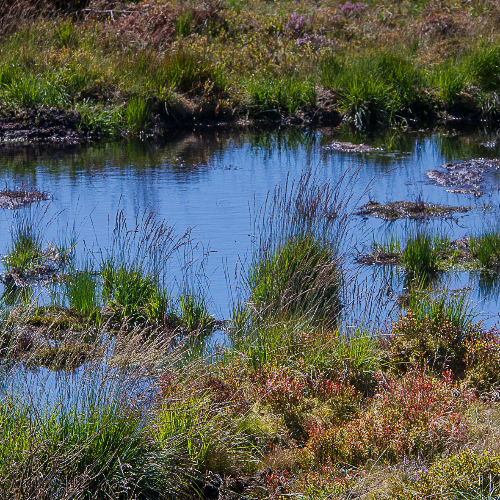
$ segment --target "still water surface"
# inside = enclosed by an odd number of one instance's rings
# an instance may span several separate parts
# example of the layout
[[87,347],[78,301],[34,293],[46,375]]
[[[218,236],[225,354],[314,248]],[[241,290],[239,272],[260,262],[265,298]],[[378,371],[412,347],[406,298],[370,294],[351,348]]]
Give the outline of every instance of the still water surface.
[[[11,189],[22,184],[47,192],[51,197],[43,217],[44,237],[47,241],[56,240],[75,229],[78,239],[77,251],[81,257],[88,248],[95,253],[108,244],[117,211],[123,208],[126,218],[131,219],[151,208],[176,227],[179,234],[191,226],[193,239],[200,242],[200,252],[209,255],[204,271],[211,311],[220,319],[227,318],[231,299],[226,275],[231,275],[237,262],[251,259],[254,206],[259,208],[270,190],[289,179],[298,179],[304,170],[311,168],[320,181],[330,181],[333,185],[348,171],[359,169],[357,182],[347,186],[346,193],[360,205],[371,199],[381,202],[414,200],[420,195],[426,202],[472,206],[473,210],[449,220],[428,222],[428,228],[438,228],[454,239],[492,226],[497,228],[500,203],[500,174],[493,173],[485,180],[486,194],[481,197],[448,193],[445,188],[431,185],[425,175],[426,170],[435,169],[446,162],[482,157],[500,158],[500,145],[487,148],[480,143],[496,140],[498,133],[494,131],[424,133],[412,132],[367,137],[352,135],[348,130],[328,129],[306,131],[286,130],[265,131],[205,129],[173,133],[167,140],[102,143],[75,147],[30,149],[0,152],[0,185]],[[349,235],[347,265],[353,268],[356,253],[370,246],[373,238],[380,239],[384,232],[402,234],[419,224],[403,220],[391,223],[372,218],[356,217]],[[488,325],[498,322],[498,290],[484,285],[473,273],[448,273],[444,282],[452,288],[471,286],[471,297]],[[335,139],[378,146],[380,151],[359,154],[332,151],[324,148]],[[5,253],[10,241],[9,231],[13,223],[14,211],[4,210],[0,212],[0,253]],[[382,281],[384,270],[365,267],[359,271],[359,279],[367,284],[375,279]],[[394,295],[388,294],[388,305],[401,285],[396,279],[392,284]],[[174,259],[172,269],[183,263]]]

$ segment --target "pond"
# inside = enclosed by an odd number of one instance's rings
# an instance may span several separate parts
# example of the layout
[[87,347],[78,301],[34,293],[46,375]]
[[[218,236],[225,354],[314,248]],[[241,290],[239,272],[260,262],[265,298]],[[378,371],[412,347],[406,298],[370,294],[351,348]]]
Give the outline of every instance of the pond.
[[[47,192],[50,198],[34,207],[0,211],[1,253],[5,254],[10,243],[9,235],[16,212],[37,212],[32,216],[41,218],[46,241],[55,241],[70,233],[77,234],[77,252],[81,257],[88,249],[95,254],[108,245],[117,212],[121,209],[128,220],[152,209],[182,234],[186,228],[192,228],[191,236],[198,246],[191,255],[176,258],[171,262],[173,284],[176,270],[186,263],[181,260],[194,257],[203,263],[201,283],[209,299],[211,312],[219,319],[228,318],[234,286],[233,279],[235,266],[248,264],[254,244],[253,215],[276,184],[299,178],[302,172],[310,168],[318,180],[335,184],[345,175],[346,196],[352,196],[353,209],[371,200],[384,203],[404,200],[472,207],[468,212],[455,214],[450,218],[422,222],[403,219],[392,222],[368,216],[353,216],[346,248],[346,264],[366,287],[386,285],[384,312],[388,310],[403,286],[400,274],[386,267],[360,266],[355,262],[356,256],[370,248],[374,238],[380,240],[383,234],[405,234],[418,226],[441,230],[453,239],[476,233],[485,228],[497,227],[500,204],[500,172],[487,172],[481,185],[482,195],[451,193],[445,187],[434,185],[425,174],[447,162],[500,157],[500,143],[496,130],[450,130],[433,133],[423,131],[389,132],[367,136],[357,135],[347,128],[300,130],[290,129],[260,130],[240,128],[215,129],[205,128],[172,132],[165,140],[142,140],[59,147],[36,147],[0,151],[0,185],[10,189],[23,185]],[[498,296],[495,279],[486,280],[475,272],[447,272],[440,280],[451,289],[470,287],[470,297],[487,325],[498,322]],[[363,143],[377,149],[361,152],[336,150],[328,147],[335,141]],[[381,314],[379,320],[384,322],[387,315]]]

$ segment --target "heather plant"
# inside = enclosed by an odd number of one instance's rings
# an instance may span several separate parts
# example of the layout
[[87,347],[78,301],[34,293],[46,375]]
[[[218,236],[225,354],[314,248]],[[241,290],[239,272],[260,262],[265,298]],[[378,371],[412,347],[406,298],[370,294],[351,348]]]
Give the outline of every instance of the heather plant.
[[362,13],[365,11],[365,5],[361,2],[352,3],[348,1],[344,4],[339,3],[338,7],[339,11],[346,16],[351,16]]
[[393,324],[389,333],[383,337],[382,345],[387,357],[388,366],[403,372],[419,367],[425,367],[439,373],[449,369],[458,377],[463,377],[466,370],[466,364],[465,359],[469,343],[475,344],[483,337],[484,333],[479,325],[464,328],[454,325],[450,319],[445,316],[431,318],[427,316],[419,317],[410,311]]
[[430,458],[446,450],[456,449],[465,442],[467,435],[466,419],[463,413],[474,400],[474,394],[457,388],[453,382],[450,373],[444,373],[441,379],[432,377],[419,370],[408,373],[399,379],[389,377],[381,378],[374,398],[366,404],[358,417],[343,424],[327,427],[315,423],[309,431],[310,438],[307,444],[307,451],[316,464],[341,462],[353,465],[359,465],[371,460],[394,462],[408,456],[420,456]]

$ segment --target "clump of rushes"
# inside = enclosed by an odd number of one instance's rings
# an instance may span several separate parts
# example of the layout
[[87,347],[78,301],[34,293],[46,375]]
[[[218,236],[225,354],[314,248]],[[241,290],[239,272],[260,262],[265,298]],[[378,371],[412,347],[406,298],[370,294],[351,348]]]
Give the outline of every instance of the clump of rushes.
[[340,312],[340,296],[342,288],[342,274],[338,250],[346,225],[347,218],[344,206],[349,196],[342,197],[342,181],[333,187],[328,183],[318,184],[310,171],[306,171],[296,183],[278,185],[263,205],[255,221],[255,233],[259,235],[258,244],[248,274],[248,290],[253,319],[266,322],[301,320],[320,326],[333,326]]
[[[22,491],[23,498],[58,498],[62,496],[85,498],[105,498],[122,496],[127,499],[139,494],[144,499],[158,498],[157,491],[178,491],[181,486],[181,471],[175,471],[175,457],[155,447],[143,418],[118,402],[106,401],[79,411],[59,407],[43,412],[28,405],[17,404],[3,400],[0,409],[0,485],[3,490],[9,485],[11,491]],[[19,474],[20,470],[31,474]],[[173,439],[170,444],[176,446]]]
[[213,316],[209,314],[205,301],[202,297],[195,294],[195,293],[186,292],[181,294],[179,301],[180,310],[179,315],[179,320],[183,329],[189,332],[211,333],[215,325]]
[[430,277],[438,271],[438,256],[434,249],[433,241],[430,235],[426,233],[419,232],[408,238],[406,245],[402,253],[401,259],[401,263],[404,267],[409,277],[420,280],[426,277]]
[[130,98],[124,112],[124,118],[128,129],[135,134],[145,130],[149,124],[150,105],[147,100],[140,97]]
[[286,112],[293,115],[297,110],[305,106],[312,107],[316,107],[317,93],[315,85],[309,81],[291,77],[281,79],[277,79],[265,73],[258,78],[252,78],[248,85],[248,89],[251,99],[251,105],[255,109],[254,113],[275,113],[279,114]]
[[500,232],[496,231],[488,231],[476,236],[471,236],[469,242],[472,256],[478,260],[482,266],[486,268],[491,267],[498,267],[500,264]]
[[[256,461],[252,454],[252,439],[238,428],[238,421],[231,412],[231,401],[217,400],[217,390],[222,384],[213,384],[214,378],[197,382],[189,381],[188,386],[180,387],[180,380],[175,381],[165,376],[162,388],[160,406],[155,414],[154,429],[154,438],[159,445],[169,449],[172,441],[176,442],[178,448],[195,468],[203,473],[208,472],[224,473],[228,470],[251,470]],[[226,408],[222,409],[217,403],[226,403]]]
[[69,304],[69,307],[80,313],[83,318],[93,322],[98,321],[100,304],[99,303],[98,292],[95,274],[91,266],[87,265],[80,271],[72,270],[67,276],[65,282],[65,289]]
[[341,281],[336,254],[328,243],[311,235],[291,237],[260,262],[255,263],[249,271],[250,301],[258,318],[269,321],[289,320],[303,318],[321,324],[332,324],[339,314]]
[[[101,274],[103,282],[102,292],[104,301],[110,308],[113,314],[122,319],[131,320],[135,322],[146,322],[152,319],[163,322],[167,319],[160,317],[166,309],[167,297],[160,290],[156,279],[153,275],[146,273],[139,267],[115,262],[111,257],[101,264]],[[157,317],[151,318],[152,311]]]
[[41,264],[43,255],[42,246],[42,238],[41,234],[36,228],[33,222],[28,218],[23,218],[14,225],[12,232],[12,243],[5,258],[5,264],[6,268],[9,272],[15,270],[26,270],[34,268]]
[[383,239],[379,242],[373,241],[372,247],[375,253],[374,257],[378,259],[382,259],[383,262],[389,261],[391,262],[395,261],[399,261],[401,253],[401,241],[398,236],[394,234],[384,235]]

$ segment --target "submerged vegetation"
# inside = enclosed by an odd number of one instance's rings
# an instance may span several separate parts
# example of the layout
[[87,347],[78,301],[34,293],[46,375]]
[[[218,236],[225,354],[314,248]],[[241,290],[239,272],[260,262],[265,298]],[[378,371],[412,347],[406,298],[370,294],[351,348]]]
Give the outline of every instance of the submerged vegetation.
[[[118,211],[108,246],[76,258],[75,241],[59,245],[58,252],[66,256],[65,264],[53,269],[54,279],[40,282],[38,267],[48,244],[28,213],[16,219],[6,263],[26,280],[11,283],[11,293],[1,303],[0,356],[3,384],[0,399],[0,489],[8,499],[137,498],[301,498],[311,500],[330,498],[401,499],[443,494],[452,498],[496,494],[500,487],[499,427],[500,337],[496,328],[486,328],[478,321],[465,294],[433,288],[432,274],[437,272],[445,255],[459,248],[442,234],[412,233],[406,243],[393,236],[373,248],[404,266],[413,284],[400,311],[381,329],[374,328],[363,310],[354,322],[346,286],[352,277],[343,257],[353,206],[342,181],[334,187],[305,172],[299,180],[277,186],[254,216],[255,244],[252,257],[237,283],[241,299],[234,301],[232,318],[216,322],[203,293],[183,279],[174,287],[167,270],[177,254],[193,255],[189,231],[181,236],[150,211],[131,221]],[[469,259],[487,268],[496,265],[498,234],[492,230],[461,241]],[[43,389],[54,370],[72,373],[61,389]],[[41,284],[45,296],[28,291]],[[370,302],[369,294],[357,299]]]
[[[2,141],[7,143],[38,139],[78,141],[88,136],[116,136],[122,134],[159,133],[167,127],[197,123],[257,120],[278,120],[296,124],[314,122],[334,124],[343,119],[363,130],[381,124],[429,123],[451,117],[495,121],[499,119],[500,41],[497,34],[498,6],[488,0],[465,5],[457,0],[437,2],[330,2],[278,2],[232,0],[204,2],[200,4],[182,0],[144,2],[23,0],[0,6],[0,96]],[[27,120],[36,131],[30,132]]]

